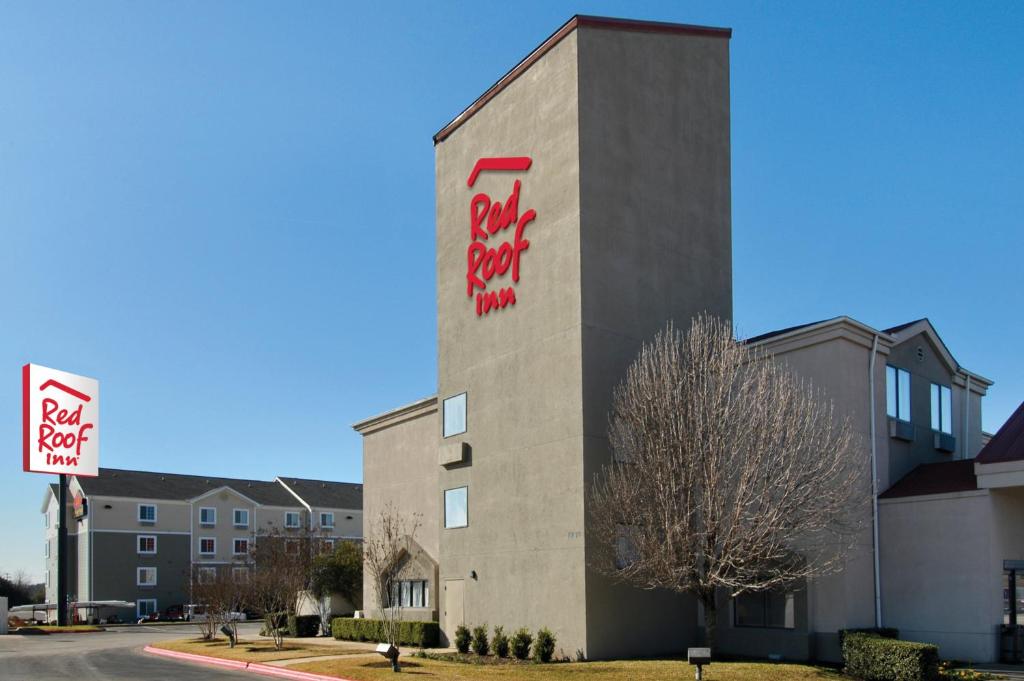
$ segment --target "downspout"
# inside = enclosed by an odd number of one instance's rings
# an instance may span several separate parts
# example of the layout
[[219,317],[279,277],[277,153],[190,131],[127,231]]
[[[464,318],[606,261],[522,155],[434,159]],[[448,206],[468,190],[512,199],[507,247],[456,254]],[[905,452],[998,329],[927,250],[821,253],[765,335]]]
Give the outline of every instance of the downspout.
[[963,438],[963,459],[970,459],[969,448],[969,406],[970,400],[971,378],[969,372],[966,376],[964,407]]
[[878,469],[876,435],[875,382],[875,366],[879,335],[875,333],[873,339],[869,368],[870,437],[870,445],[872,468],[872,505],[873,539],[874,599],[875,627],[880,629],[882,625],[881,608],[879,543],[878,498]]

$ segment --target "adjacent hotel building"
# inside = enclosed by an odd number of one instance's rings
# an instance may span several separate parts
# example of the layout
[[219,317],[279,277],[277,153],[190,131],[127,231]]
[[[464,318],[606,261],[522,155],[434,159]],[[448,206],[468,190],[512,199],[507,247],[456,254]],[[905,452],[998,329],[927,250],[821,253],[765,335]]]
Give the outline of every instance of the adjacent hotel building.
[[[569,21],[435,135],[438,394],[355,424],[363,439],[366,530],[387,503],[424,519],[410,553],[409,585],[402,591],[409,619],[438,619],[449,638],[461,623],[552,628],[564,653],[599,658],[676,653],[702,640],[697,605],[690,597],[618,585],[589,568],[588,488],[610,456],[606,430],[611,393],[642,344],[670,319],[680,326],[701,312],[732,318],[732,256],[730,164],[729,30],[578,16]],[[989,444],[981,428],[981,403],[991,381],[960,365],[927,319],[880,329],[845,316],[751,338],[823,388],[855,425],[865,461],[876,461],[878,536],[867,526],[844,572],[783,591],[731,599],[722,593],[720,646],[725,653],[837,660],[837,630],[876,624],[899,627],[904,638],[937,642],[944,656],[982,661],[997,658],[1007,567],[1024,558],[1024,475],[1024,441],[999,434]]]
[[[141,617],[192,602],[189,596],[190,575],[194,565],[201,571],[230,571],[234,578],[245,581],[249,567],[249,544],[261,534],[278,531],[286,535],[311,532],[329,545],[340,540],[362,540],[362,484],[279,477],[272,481],[237,479],[101,468],[98,477],[72,477],[69,483],[71,506],[64,511],[69,530],[68,583],[72,602],[120,600],[136,603],[135,612],[111,611],[123,619]],[[59,513],[56,485],[49,485],[42,506],[45,530],[46,603],[57,603],[57,532]]]

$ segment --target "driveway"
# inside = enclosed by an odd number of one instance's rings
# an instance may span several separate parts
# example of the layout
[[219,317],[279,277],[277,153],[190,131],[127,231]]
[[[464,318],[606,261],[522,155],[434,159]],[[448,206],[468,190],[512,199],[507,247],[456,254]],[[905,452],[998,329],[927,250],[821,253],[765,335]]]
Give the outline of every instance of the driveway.
[[[145,654],[140,651],[146,645],[159,641],[198,636],[198,628],[193,625],[142,625],[131,627],[120,627],[97,633],[57,634],[42,636],[0,635],[0,680],[5,681],[174,681],[182,679],[199,679],[215,681],[246,679],[252,681],[252,674],[190,664]],[[240,635],[256,636],[260,623],[239,625]]]

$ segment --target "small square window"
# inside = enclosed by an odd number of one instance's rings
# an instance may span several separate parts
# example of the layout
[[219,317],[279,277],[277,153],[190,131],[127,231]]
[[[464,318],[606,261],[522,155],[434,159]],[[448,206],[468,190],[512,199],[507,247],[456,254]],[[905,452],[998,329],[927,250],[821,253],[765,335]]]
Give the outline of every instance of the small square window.
[[447,438],[454,435],[465,433],[467,429],[467,393],[462,393],[445,399],[443,403],[443,437]]
[[460,528],[468,526],[468,487],[461,487],[445,491],[445,528]]
[[216,568],[212,567],[200,567],[198,570],[198,584],[210,584],[216,581]]
[[200,524],[203,526],[216,526],[216,508],[208,507],[200,508]]
[[137,539],[137,554],[150,555],[156,554],[157,550],[157,538],[153,535],[139,535]]
[[285,528],[296,528],[300,527],[300,514],[297,512],[285,512]]
[[332,529],[335,525],[333,512],[321,512],[320,515],[320,524],[322,528]]
[[156,586],[157,582],[157,567],[139,567],[137,570],[137,586]]
[[246,555],[248,552],[248,538],[235,538],[233,541],[233,555],[239,556],[240,555]]
[[138,504],[138,521],[144,523],[155,523],[157,519],[157,508],[155,505],[147,504]]
[[233,525],[236,527],[248,527],[249,523],[249,513],[248,509],[233,509]]
[[137,617],[142,618],[157,612],[157,599],[139,599],[137,602]]
[[200,555],[212,555],[216,553],[216,539],[214,538],[204,537],[200,539]]
[[232,578],[236,584],[249,584],[249,570],[244,567],[234,567],[232,570]]

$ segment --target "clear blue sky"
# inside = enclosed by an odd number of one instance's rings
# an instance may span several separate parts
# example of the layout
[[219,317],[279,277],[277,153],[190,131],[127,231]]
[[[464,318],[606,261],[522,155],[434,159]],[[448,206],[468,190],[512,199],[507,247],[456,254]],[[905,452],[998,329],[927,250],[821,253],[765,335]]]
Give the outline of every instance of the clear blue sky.
[[272,479],[277,474],[359,481],[361,445],[351,422],[433,393],[436,379],[433,162],[431,135],[575,12],[731,27],[735,317],[744,335],[845,313],[879,328],[928,316],[963,366],[997,381],[985,402],[984,427],[994,431],[1024,397],[1021,356],[1024,231],[1024,3],[930,3],[895,9],[889,2],[727,3],[717,2],[247,3],[0,3],[0,375],[0,440],[7,453],[0,474],[0,573],[24,569],[40,580],[43,568],[41,501],[50,476],[21,473],[19,366],[30,361],[99,378],[102,392],[102,462],[104,466]]

